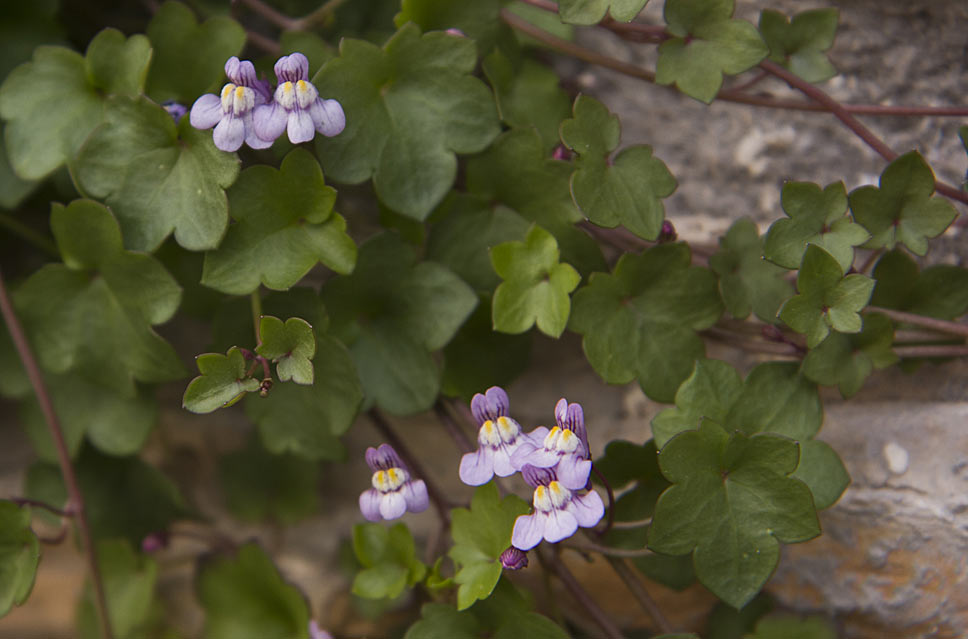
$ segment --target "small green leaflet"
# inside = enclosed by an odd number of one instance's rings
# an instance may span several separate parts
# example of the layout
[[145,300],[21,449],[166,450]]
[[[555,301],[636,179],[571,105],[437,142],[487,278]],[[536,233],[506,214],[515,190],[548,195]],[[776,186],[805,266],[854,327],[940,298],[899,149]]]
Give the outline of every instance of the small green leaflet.
[[492,94],[480,80],[470,75],[478,61],[473,40],[439,31],[421,35],[418,27],[408,22],[381,48],[367,42],[345,38],[340,45],[340,57],[329,61],[312,80],[323,95],[339,100],[347,116],[346,130],[334,138],[316,141],[318,153],[327,175],[338,182],[356,184],[372,177],[378,198],[391,209],[417,220],[424,220],[450,189],[457,175],[456,153],[474,153],[484,150],[500,131]]
[[825,620],[817,617],[799,618],[801,617],[772,615],[760,620],[756,625],[755,632],[744,636],[744,639],[837,639],[837,633]]
[[206,254],[201,283],[229,294],[243,295],[253,292],[261,283],[273,290],[286,290],[297,284],[319,261],[340,274],[351,273],[356,259],[356,245],[346,232],[346,221],[333,211],[337,191],[325,184],[322,172],[314,157],[306,149],[296,148],[287,155],[278,170],[266,165],[257,165],[246,169],[228,191],[229,209],[237,224],[233,225],[217,249]]
[[837,71],[824,53],[833,46],[839,15],[838,9],[833,8],[802,11],[790,20],[780,12],[768,9],[761,11],[759,29],[770,51],[770,59],[782,65],[805,80],[812,83],[822,82],[836,75]]
[[779,311],[779,318],[796,331],[806,335],[808,348],[815,348],[827,337],[831,329],[843,333],[858,333],[862,327],[862,320],[859,313],[868,303],[874,286],[874,280],[862,274],[843,275],[840,265],[832,255],[822,248],[812,244],[806,249],[797,279],[797,287],[799,294],[786,302]]
[[394,24],[398,27],[402,27],[408,22],[413,22],[424,31],[446,30],[454,28],[459,30],[475,43],[480,56],[484,56],[497,46],[506,47],[516,46],[515,38],[510,29],[500,18],[500,10],[507,0],[476,0],[472,2],[463,2],[451,0],[403,0],[399,4],[400,10],[394,18]]
[[312,326],[303,319],[296,317],[289,318],[285,322],[273,316],[262,316],[260,323],[260,344],[256,349],[257,353],[276,363],[276,370],[279,380],[284,382],[291,380],[297,384],[312,385],[315,377],[311,360],[315,354],[316,344]]
[[854,256],[854,247],[865,243],[872,236],[861,226],[853,222],[847,213],[847,199],[846,190],[842,182],[833,183],[821,189],[818,185],[806,182],[788,182],[782,187],[781,204],[789,219],[780,219],[773,223],[767,232],[764,253],[767,259],[788,269],[798,269],[808,244],[813,244],[825,249],[836,259],[845,273],[851,268]]
[[454,580],[459,586],[457,597],[458,610],[464,610],[479,600],[487,599],[495,588],[503,570],[500,560],[500,554],[510,546],[512,529],[516,518],[529,512],[530,506],[517,496],[500,497],[496,484],[492,481],[476,489],[469,509],[459,508],[451,510],[454,545],[448,553],[458,567]]
[[877,262],[872,275],[877,282],[871,300],[871,305],[895,309],[947,320],[953,320],[968,312],[968,269],[958,266],[943,264],[932,265],[919,272],[917,263],[900,248],[884,254]]
[[838,385],[842,396],[847,399],[857,393],[873,369],[883,369],[897,362],[899,358],[892,350],[894,335],[893,323],[885,316],[873,312],[864,315],[864,325],[862,331],[851,335],[834,333],[815,348],[809,351],[803,361],[803,371],[808,378],[822,385]]
[[620,136],[620,122],[603,104],[593,98],[582,95],[576,98],[573,108],[573,118],[562,122],[560,133],[563,143],[577,153],[576,168],[570,179],[570,189],[576,204],[591,222],[604,227],[611,228],[621,224],[643,239],[655,240],[660,232],[665,213],[661,199],[670,196],[677,187],[677,182],[663,162],[652,155],[652,148],[644,145],[629,146],[609,161],[609,154],[618,147]]
[[659,58],[656,69],[656,82],[660,84],[675,84],[680,91],[707,104],[713,100],[721,87],[724,74],[737,74],[753,67],[766,57],[769,50],[754,26],[745,21],[732,19],[734,5],[733,0],[667,0],[664,9],[664,18],[673,37],[659,45]]
[[148,39],[140,34],[127,39],[116,29],[105,29],[92,39],[84,56],[63,47],[41,46],[36,49],[32,60],[19,66],[9,74],[0,89],[0,116],[8,122],[4,130],[6,151],[16,175],[22,179],[30,180],[44,177],[73,157],[92,130],[101,123],[105,94],[137,95],[142,91],[151,51]]
[[249,543],[237,549],[234,554],[209,556],[199,563],[195,581],[195,590],[205,612],[205,624],[203,635],[207,639],[265,639],[269,637],[306,638],[310,614],[306,598],[300,590],[284,580],[268,555],[255,543]]
[[354,579],[352,591],[355,595],[369,599],[395,598],[401,594],[405,588],[412,587],[426,576],[427,567],[416,558],[416,551],[413,537],[404,523],[398,523],[389,528],[377,523],[367,523],[353,526],[353,550],[363,567]]
[[660,244],[639,255],[624,254],[611,273],[593,273],[587,284],[573,295],[570,328],[583,335],[583,348],[587,358],[600,376],[608,383],[622,384],[637,379],[647,395],[658,401],[671,401],[681,381],[689,376],[695,359],[704,357],[704,341],[695,333],[714,324],[723,312],[714,275],[709,269],[691,265],[691,253],[686,243]]
[[[147,631],[146,625],[153,602],[158,570],[157,562],[135,552],[128,540],[123,539],[99,540],[97,547],[99,568],[104,588],[112,631],[120,639],[136,639]],[[99,639],[102,635],[94,601],[95,597],[91,583],[87,582],[78,606],[77,623],[82,639]]]
[[744,319],[752,312],[760,319],[768,323],[774,323],[780,306],[792,293],[792,286],[784,279],[785,270],[763,259],[763,241],[754,222],[748,218],[742,218],[735,221],[724,236],[719,239],[720,250],[709,259],[710,268],[719,275],[719,287],[727,310],[733,317]]
[[675,406],[661,411],[652,421],[652,429],[655,445],[661,449],[671,439],[680,432],[697,428],[701,418],[708,418],[720,423],[725,423],[730,410],[741,393],[743,383],[739,373],[729,364],[719,360],[701,359],[696,361],[692,373],[681,385],[675,394]]
[[536,324],[539,330],[550,337],[559,338],[566,327],[571,305],[569,295],[579,284],[581,277],[571,265],[559,262],[559,253],[557,243],[552,235],[535,224],[528,233],[524,242],[509,242],[497,245],[491,249],[491,261],[497,274],[504,280],[495,290],[492,308],[494,330],[513,334],[525,332]]
[[126,248],[153,252],[172,231],[179,245],[191,250],[215,249],[225,233],[228,223],[228,205],[224,190],[234,182],[239,173],[239,161],[236,155],[220,151],[214,146],[211,133],[191,128],[189,118],[182,118],[178,124],[164,109],[146,98],[115,97],[108,100],[105,110],[105,123],[90,135],[71,167],[81,188],[93,197],[104,199],[120,221]]
[[559,14],[563,22],[578,25],[593,25],[601,21],[607,13],[616,20],[624,22],[629,22],[638,15],[648,2],[648,0],[559,0]]
[[808,540],[821,533],[809,487],[789,475],[797,468],[799,455],[798,443],[769,433],[751,437],[739,432],[730,435],[712,420],[704,420],[698,430],[684,432],[669,442],[658,455],[662,472],[673,485],[660,496],[649,532],[649,547],[659,552],[677,555],[691,553],[698,580],[727,603],[738,609],[755,596],[775,569],[779,556],[779,543],[796,543]]
[[201,374],[190,382],[183,396],[183,407],[191,412],[204,414],[229,406],[240,400],[246,393],[260,390],[260,380],[251,377],[247,369],[251,366],[239,348],[233,347],[224,355],[213,353],[202,354],[196,357],[196,364]]
[[868,248],[882,248],[892,249],[898,244],[902,244],[915,254],[923,256],[928,251],[927,239],[940,235],[957,216],[957,212],[947,199],[939,196],[932,196],[935,190],[935,179],[932,170],[917,151],[911,151],[897,158],[888,165],[880,176],[879,187],[869,186],[860,187],[850,193],[849,202],[854,218],[871,233],[872,237],[864,246]]
[[6,615],[12,607],[22,605],[27,599],[32,589],[40,556],[40,543],[31,528],[31,508],[21,507],[11,501],[0,501],[0,618]]

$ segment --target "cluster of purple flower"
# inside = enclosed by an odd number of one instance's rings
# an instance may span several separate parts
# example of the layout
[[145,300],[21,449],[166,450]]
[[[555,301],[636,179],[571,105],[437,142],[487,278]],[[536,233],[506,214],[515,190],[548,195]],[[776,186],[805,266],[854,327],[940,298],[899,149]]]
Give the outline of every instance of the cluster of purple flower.
[[258,79],[253,64],[233,56],[225,63],[225,72],[230,81],[222,88],[220,96],[209,93],[198,98],[190,110],[190,124],[200,130],[214,127],[213,140],[217,148],[230,152],[238,150],[244,142],[254,149],[268,148],[287,129],[290,142],[296,144],[311,140],[317,131],[328,137],[338,135],[345,127],[345,117],[341,106],[336,100],[320,98],[317,89],[308,79],[308,60],[302,53],[280,57],[273,67],[279,84],[273,93],[268,81]]

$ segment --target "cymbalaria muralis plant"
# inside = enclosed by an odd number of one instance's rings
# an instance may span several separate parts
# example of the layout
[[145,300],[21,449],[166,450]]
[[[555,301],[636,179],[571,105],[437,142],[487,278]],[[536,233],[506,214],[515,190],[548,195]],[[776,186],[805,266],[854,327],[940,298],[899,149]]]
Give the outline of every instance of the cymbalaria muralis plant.
[[[788,15],[764,7],[757,24],[735,17],[733,0],[651,0],[663,10],[642,12],[649,0],[278,0],[118,2],[109,15],[71,0],[50,0],[5,8],[0,56],[0,221],[4,242],[0,283],[0,395],[13,402],[36,454],[18,495],[0,495],[0,618],[28,600],[47,545],[77,543],[87,562],[87,584],[77,606],[75,636],[111,639],[315,639],[341,636],[366,616],[372,637],[699,637],[669,620],[640,581],[683,587],[696,582],[740,615],[708,617],[715,637],[834,636],[823,619],[773,621],[761,604],[784,544],[806,543],[822,534],[818,512],[836,504],[851,480],[836,450],[815,438],[823,420],[820,386],[853,396],[875,369],[967,354],[968,270],[919,262],[968,204],[968,191],[942,182],[918,150],[893,151],[857,118],[865,112],[901,117],[968,116],[968,108],[844,106],[823,87],[838,71],[830,55],[840,15],[831,7]],[[657,146],[621,145],[619,120],[595,94],[558,80],[558,57],[571,57],[679,92],[681,101],[829,112],[884,160],[876,184],[823,183],[807,172],[777,186],[775,221],[766,228],[738,218],[714,248],[678,240],[669,197],[682,188]],[[590,407],[600,391],[592,383],[525,419],[566,373],[540,354],[579,344],[601,384],[623,384],[661,406],[622,441]],[[590,586],[576,556],[612,567],[646,614],[635,626],[606,612],[611,594]],[[574,25],[605,32],[656,53],[654,69],[619,61],[581,44]],[[287,531],[317,513],[325,543],[301,544],[302,573],[276,564]],[[318,568],[333,592],[352,592],[351,617],[332,614],[307,575]],[[760,356],[744,370],[708,355],[710,339]],[[179,610],[172,583],[189,588],[204,615]],[[186,428],[211,445],[193,457],[179,444]],[[800,94],[801,102],[769,94],[785,86]],[[190,581],[178,565],[188,556],[196,565]],[[543,392],[520,380],[542,379]],[[681,144],[716,144],[687,136]]]

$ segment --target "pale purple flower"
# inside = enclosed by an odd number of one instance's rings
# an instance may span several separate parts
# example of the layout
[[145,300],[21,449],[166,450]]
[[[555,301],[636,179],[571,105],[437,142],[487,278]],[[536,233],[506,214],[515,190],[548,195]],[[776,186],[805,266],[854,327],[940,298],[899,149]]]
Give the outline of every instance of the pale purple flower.
[[533,500],[534,510],[532,514],[519,516],[515,522],[512,533],[512,546],[524,552],[536,546],[543,540],[554,543],[569,537],[575,533],[578,527],[592,527],[600,521],[604,514],[604,505],[600,496],[594,490],[581,495],[566,487],[558,480],[554,470],[550,468],[539,468],[527,464],[521,471],[526,482],[534,488]]
[[400,517],[406,512],[420,512],[428,508],[429,502],[427,489],[424,480],[413,480],[402,460],[393,448],[387,444],[382,444],[377,448],[369,447],[366,452],[366,462],[374,472],[372,476],[372,487],[360,495],[359,504],[362,513],[368,521],[392,520]]
[[339,101],[321,99],[316,88],[308,79],[308,59],[302,53],[293,53],[278,60],[274,67],[278,82],[272,101],[256,108],[254,118],[255,133],[264,140],[273,141],[287,129],[290,142],[296,144],[312,140],[317,131],[328,137],[338,135],[345,127],[345,116]]
[[213,140],[216,147],[224,151],[233,152],[239,149],[244,142],[253,148],[260,149],[271,146],[271,141],[266,141],[257,136],[253,127],[253,115],[255,108],[272,99],[267,82],[258,80],[253,64],[249,61],[241,61],[233,55],[225,64],[225,72],[230,82],[224,85],[219,96],[212,94],[206,94],[197,99],[191,108],[190,117],[190,124],[197,129],[208,129],[214,127]]
[[522,433],[519,423],[508,416],[509,398],[502,388],[495,386],[488,389],[484,395],[478,393],[472,398],[471,410],[480,427],[478,434],[479,447],[477,451],[465,454],[461,460],[459,471],[460,478],[465,484],[476,486],[486,484],[495,474],[500,477],[510,476],[519,470],[511,462],[511,456],[528,437]]
[[528,566],[528,560],[526,552],[520,550],[510,545],[500,556],[500,561],[504,569],[514,571],[519,570]]
[[561,484],[572,490],[579,490],[586,486],[591,469],[590,453],[582,408],[578,403],[569,404],[563,397],[558,402],[555,408],[556,426],[549,431],[546,427],[539,427],[532,431],[512,455],[511,462],[515,468],[522,469],[528,464],[540,468],[554,468]]
[[308,628],[310,639],[333,639],[333,636],[328,632],[320,628],[315,620],[310,620],[309,623]]

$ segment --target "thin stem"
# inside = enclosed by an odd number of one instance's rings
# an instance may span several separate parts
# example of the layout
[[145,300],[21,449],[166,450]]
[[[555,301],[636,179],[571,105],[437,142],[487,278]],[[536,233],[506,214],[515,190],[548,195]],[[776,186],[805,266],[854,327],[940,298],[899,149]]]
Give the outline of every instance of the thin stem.
[[868,306],[864,312],[874,312],[882,314],[896,321],[910,324],[930,329],[944,333],[964,337],[968,337],[968,325],[956,322],[948,321],[881,307],[873,306]]
[[250,294],[250,302],[253,325],[255,334],[255,338],[257,346],[261,345],[261,338],[260,327],[262,315],[262,303],[258,287]]
[[800,354],[795,346],[791,344],[771,342],[750,339],[744,336],[735,334],[730,331],[715,326],[700,332],[700,335],[752,352],[797,358]]
[[299,21],[288,16],[280,12],[271,6],[261,0],[238,0],[254,12],[266,19],[269,22],[279,27],[284,30],[296,30]]
[[461,452],[466,453],[473,452],[475,448],[472,442],[466,433],[457,423],[447,409],[443,400],[438,399],[434,406],[434,410],[440,422],[448,432]]
[[281,53],[281,48],[278,42],[259,33],[251,31],[246,31],[247,40],[253,45],[261,49],[270,55],[277,56]]
[[904,358],[939,358],[962,357],[968,356],[968,345],[922,345],[920,346],[895,346],[893,349],[898,356]]
[[894,343],[915,343],[949,341],[955,338],[949,335],[927,330],[896,330],[894,333]]
[[605,528],[598,532],[599,536],[606,534],[612,527],[614,523],[614,512],[615,502],[614,493],[608,481],[598,468],[593,464],[591,468],[594,473],[602,483],[607,492],[608,500],[607,520]]
[[664,615],[639,578],[635,569],[629,563],[627,559],[619,559],[606,557],[610,564],[646,613],[653,619],[661,632],[671,634],[674,630],[672,625]]
[[631,558],[638,558],[654,555],[652,551],[646,548],[640,549],[630,549],[609,547],[593,542],[581,542],[572,541],[562,544],[563,548],[574,550],[583,553],[597,553],[605,556]]
[[880,248],[871,252],[857,271],[857,272],[862,274],[866,273],[870,270],[874,263],[877,259],[883,252],[884,248]]
[[329,0],[312,12],[297,21],[297,30],[306,30],[315,25],[324,21],[340,6],[346,2],[346,0]]
[[582,607],[587,611],[609,639],[624,639],[624,636],[608,614],[603,610],[599,606],[590,595],[582,586],[559,557],[555,557],[549,560],[548,565]]
[[748,80],[733,86],[729,87],[729,91],[737,93],[747,91],[761,82],[770,75],[766,72],[761,70],[761,71]]
[[613,527],[615,529],[621,529],[638,528],[650,525],[652,521],[651,517],[639,520],[619,521],[614,522]]
[[60,260],[60,254],[55,244],[48,238],[28,226],[8,213],[0,212],[0,226],[17,235],[35,247],[55,258]]
[[3,317],[35,393],[55,446],[61,471],[69,496],[67,511],[74,513],[74,519],[77,524],[81,545],[85,552],[95,593],[95,602],[103,639],[113,639],[104,588],[98,563],[97,552],[87,519],[83,498],[62,430],[38,364],[33,354],[23,329],[10,301],[6,286],[0,273],[0,313]]
[[60,517],[73,517],[74,513],[54,506],[45,502],[38,500],[27,498],[14,497],[9,500],[21,506],[25,505],[44,509]]

